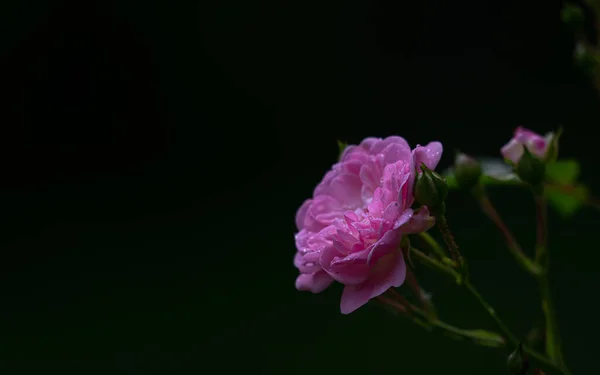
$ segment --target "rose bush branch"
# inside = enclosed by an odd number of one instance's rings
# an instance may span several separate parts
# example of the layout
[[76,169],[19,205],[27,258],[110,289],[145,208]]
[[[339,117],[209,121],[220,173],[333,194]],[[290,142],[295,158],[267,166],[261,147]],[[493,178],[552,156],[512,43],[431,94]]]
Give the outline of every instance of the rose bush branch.
[[[438,319],[431,301],[424,297],[417,280],[407,266],[405,259],[411,260],[411,255],[428,266],[449,276],[472,295],[486,311],[511,345],[517,346],[519,341],[477,290],[471,282],[466,261],[452,235],[445,216],[447,188],[446,180],[434,171],[442,154],[442,145],[438,142],[431,142],[425,146],[417,145],[413,150],[402,137],[393,136],[384,139],[368,137],[358,145],[343,146],[339,160],[316,187],[311,198],[306,200],[297,211],[296,220],[298,231],[295,236],[297,251],[293,261],[300,274],[296,280],[297,290],[319,293],[336,281],[344,286],[339,309],[344,314],[349,314],[375,298],[411,318],[418,324],[473,338],[483,331],[462,330]],[[538,152],[553,156],[557,153],[557,136],[550,139],[514,139],[502,149],[520,160],[511,164],[525,183],[535,186],[534,180],[544,177],[544,164],[540,167]],[[522,346],[524,351],[547,366],[565,374],[569,373],[555,354],[551,359],[527,346]],[[422,307],[412,304],[394,290],[406,282]],[[431,250],[432,256],[410,246],[408,235],[417,235]],[[487,212],[505,234],[510,233],[489,201],[484,201]],[[438,228],[447,246],[443,248],[426,232],[434,226]],[[545,272],[535,272],[547,277],[542,256],[532,262]],[[508,242],[524,256],[514,237],[505,236]],[[547,350],[548,354],[555,353],[556,343]],[[528,136],[526,129],[519,129],[521,135]],[[543,301],[550,301],[548,292]],[[545,303],[550,311],[552,303]],[[547,246],[538,246],[541,252]],[[529,269],[533,269],[528,258]]]
[[[545,165],[530,153],[524,145],[531,145],[534,150],[545,157],[553,151],[552,147],[554,136],[550,135],[544,139],[529,131],[522,128],[518,128],[514,139],[502,149],[503,153],[514,165],[520,177],[525,181],[535,187],[535,192],[541,192],[541,183],[545,175]],[[458,247],[450,231],[444,214],[447,189],[440,176],[431,170],[423,169],[422,174],[417,178],[415,195],[418,203],[430,205],[432,213],[437,213],[436,220],[442,220],[443,224],[438,227],[451,251],[460,254]],[[543,194],[537,195],[538,209],[538,244],[536,248],[536,264],[527,258],[527,270],[535,270],[534,274],[541,282],[541,286],[547,285],[547,270],[537,266],[540,259],[547,259],[546,252],[546,232],[545,205]],[[549,291],[546,287],[542,293],[547,323],[547,352],[550,358],[548,361],[559,368],[564,369],[556,325],[556,320],[552,308]],[[462,279],[457,278],[456,274],[449,273],[457,280],[461,280],[461,284],[474,296],[512,343],[517,346],[519,341],[497,315],[494,309],[487,303],[470,282],[466,260],[461,257]],[[457,178],[459,182],[467,181],[477,186],[480,171],[475,170],[469,175],[469,171],[465,169],[465,162],[456,166]],[[541,360],[546,358],[529,348],[527,350]],[[438,269],[444,269],[432,262],[426,262],[430,265],[436,265]],[[471,178],[474,174],[478,178]],[[419,259],[427,259],[420,256]]]
[[539,276],[542,272],[540,266],[529,257],[525,253],[512,233],[504,222],[486,193],[485,188],[480,184],[478,184],[472,188],[472,194],[480,206],[482,211],[495,225],[503,236],[508,249],[515,259],[518,264],[527,272],[534,276]]
[[514,346],[523,345],[523,350],[529,355],[546,366],[562,374],[569,375],[569,371],[560,367],[547,357],[529,346],[522,344],[520,340],[513,333],[497,314],[495,310],[478,291],[472,283],[469,278],[463,279],[461,275],[453,269],[430,257],[418,249],[413,248],[411,251],[415,254],[417,259],[423,264],[452,278],[459,286],[463,286],[476,300],[491,318],[495,324],[505,336],[506,339]]
[[378,297],[379,301],[401,313],[412,320],[416,324],[423,327],[429,331],[440,331],[446,333],[455,338],[464,339],[468,339],[478,345],[500,348],[505,346],[505,339],[496,333],[480,329],[465,329],[454,326],[432,316],[427,312],[411,304],[395,292],[394,294],[391,290]]
[[538,277],[540,292],[542,300],[542,308],[546,322],[545,338],[546,350],[551,360],[561,367],[565,367],[558,326],[556,311],[554,307],[550,290],[548,277],[549,267],[549,259],[547,243],[547,205],[542,192],[541,188],[535,190],[535,196],[537,220],[536,260],[543,265],[545,272]]
[[429,316],[433,318],[437,318],[437,313],[435,307],[430,299],[425,296],[424,292],[419,283],[416,277],[410,267],[407,267],[407,273],[406,278],[407,282],[413,293],[416,296],[423,307],[423,309]]
[[545,340],[546,352],[552,362],[562,369],[566,371],[558,328],[556,313],[553,303],[548,281],[549,265],[549,258],[547,242],[547,204],[544,192],[544,186],[547,178],[546,165],[555,161],[558,157],[558,139],[560,135],[560,131],[556,134],[550,133],[545,137],[519,126],[515,132],[513,139],[501,149],[504,156],[514,167],[519,178],[529,185],[534,195],[536,210],[536,236],[535,261],[543,271],[536,276],[538,281],[542,302],[542,309],[545,319]]
[[438,259],[442,260],[447,259],[447,254],[443,247],[428,233],[426,232],[422,232],[418,234],[420,239],[422,239],[428,246],[431,249]]
[[478,203],[482,211],[495,225],[502,235],[509,250],[519,265],[527,272],[533,275],[539,275],[542,271],[538,265],[529,257],[525,253],[519,243],[500,216],[489,198],[484,186],[481,182],[482,169],[478,161],[463,153],[457,152],[454,165],[454,175],[459,186],[470,191],[472,195]]

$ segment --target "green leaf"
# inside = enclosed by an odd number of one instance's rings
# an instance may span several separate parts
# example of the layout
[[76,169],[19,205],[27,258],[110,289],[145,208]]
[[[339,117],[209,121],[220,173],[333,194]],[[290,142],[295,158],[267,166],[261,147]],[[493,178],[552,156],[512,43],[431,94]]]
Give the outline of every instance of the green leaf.
[[575,183],[579,175],[580,171],[580,167],[579,163],[575,160],[560,160],[546,165],[546,178],[551,181],[560,185],[569,185]]
[[476,344],[491,347],[501,347],[505,345],[505,341],[503,337],[496,333],[480,329],[464,329],[453,326],[439,320],[433,320],[432,325],[443,330],[445,334],[452,338],[459,339],[468,338],[475,342]]
[[348,145],[348,143],[344,141],[337,140],[338,147],[339,151],[338,160],[342,158],[341,157],[344,151]]
[[565,217],[568,217],[574,214],[580,207],[584,205],[589,198],[589,190],[583,185],[578,185],[571,187],[566,187],[547,185],[544,192],[546,197],[553,208],[558,212]]
[[475,342],[479,345],[491,347],[502,347],[505,343],[503,337],[493,332],[488,331],[484,330],[471,330],[471,336]]

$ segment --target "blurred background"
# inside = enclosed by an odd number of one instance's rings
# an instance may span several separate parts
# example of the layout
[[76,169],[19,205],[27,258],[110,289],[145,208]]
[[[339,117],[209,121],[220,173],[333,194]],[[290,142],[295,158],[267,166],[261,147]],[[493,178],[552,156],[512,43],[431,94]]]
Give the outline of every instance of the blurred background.
[[[345,317],[339,313],[340,286],[315,296],[294,290],[294,213],[338,156],[337,139],[355,143],[368,136],[402,135],[413,145],[439,139],[447,149],[441,167],[451,164],[454,148],[475,155],[496,157],[518,124],[543,133],[565,125],[560,154],[580,160],[583,181],[600,195],[595,128],[600,118],[600,101],[590,81],[572,64],[573,37],[560,21],[561,2],[401,1],[180,1],[176,2],[29,0],[0,5],[0,221],[0,370],[4,374],[55,372],[85,374],[207,373],[314,374],[427,374],[431,373],[506,374],[503,353],[431,334],[374,304]],[[600,279],[597,228],[600,212],[584,209],[568,221],[551,215],[552,280],[568,363],[575,374],[588,374],[598,363],[590,354],[600,332],[592,302]],[[449,197],[449,220],[470,262],[474,281],[510,326],[522,337],[542,317],[535,283],[515,266],[494,228],[467,194],[456,192]],[[495,328],[485,314],[460,290],[421,267],[414,270],[439,307],[443,318],[465,328]],[[492,198],[526,248],[534,244],[534,213],[532,200],[523,190],[492,191]]]

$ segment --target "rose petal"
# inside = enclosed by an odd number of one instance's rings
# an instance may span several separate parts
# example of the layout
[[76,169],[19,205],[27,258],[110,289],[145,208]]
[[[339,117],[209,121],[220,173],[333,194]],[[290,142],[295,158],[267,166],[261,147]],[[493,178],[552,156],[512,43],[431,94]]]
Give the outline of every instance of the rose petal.
[[501,153],[505,159],[510,160],[512,163],[517,164],[524,152],[523,145],[512,138],[508,143],[501,148]]
[[431,216],[429,211],[427,207],[423,206],[416,212],[411,216],[410,220],[402,224],[401,225],[399,220],[396,224],[400,224],[394,228],[400,227],[402,233],[408,234],[424,232],[430,229],[435,223],[435,218]]
[[316,252],[304,253],[297,252],[294,258],[294,266],[298,269],[300,273],[307,274],[311,274],[322,270],[321,265],[320,267],[319,260],[320,254]]
[[378,142],[373,143],[369,150],[370,155],[382,153],[388,146],[394,144],[406,148],[410,150],[410,146],[409,145],[404,138],[397,136],[390,136]]
[[311,205],[312,201],[311,199],[306,199],[297,211],[295,219],[296,226],[298,230],[302,230],[304,227],[304,222],[306,214],[309,209]]
[[357,285],[351,285],[345,286],[342,296],[340,307],[342,314],[349,314],[365,304],[371,299],[381,295],[391,287],[398,287],[402,285],[406,276],[406,266],[401,252],[397,252],[389,254],[389,258],[382,258],[381,261],[386,261],[368,280],[361,284]]
[[366,138],[361,142],[359,146],[370,153],[371,153],[371,150],[374,145],[379,143],[383,140],[380,138],[369,137],[367,138]]
[[396,231],[387,231],[382,237],[370,250],[367,259],[367,264],[371,266],[384,256],[397,250],[400,243],[401,238],[401,234]]
[[360,283],[368,278],[369,270],[367,263],[368,252],[366,251],[347,255],[332,247],[322,252],[319,261],[321,266],[332,278],[341,283],[347,285],[352,285]]
[[331,183],[331,195],[334,196],[344,207],[356,209],[362,205],[361,189],[362,185],[359,176],[345,173],[334,178]]
[[421,172],[420,165],[423,162],[429,169],[434,170],[439,162],[441,158],[443,151],[443,145],[439,142],[431,142],[424,146],[417,146],[413,151],[413,155],[417,172]]
[[323,291],[332,284],[334,280],[325,272],[321,271],[311,274],[300,274],[296,280],[295,286],[297,290],[302,291],[309,291],[313,293],[319,293]]
[[408,160],[411,156],[411,150],[407,143],[404,140],[404,143],[393,143],[388,145],[382,152],[384,157],[383,162],[386,164],[394,163],[398,161],[404,161]]
[[402,212],[402,213],[394,223],[393,228],[394,230],[398,228],[402,227],[409,223],[412,218],[413,220],[413,210],[411,209],[407,209]]

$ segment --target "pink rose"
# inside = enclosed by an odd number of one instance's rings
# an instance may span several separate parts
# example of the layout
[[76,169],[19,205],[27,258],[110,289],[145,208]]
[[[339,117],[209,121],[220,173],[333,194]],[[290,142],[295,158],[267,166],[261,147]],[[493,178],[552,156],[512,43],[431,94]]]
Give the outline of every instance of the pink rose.
[[553,137],[553,133],[547,133],[544,137],[528,129],[519,126],[515,131],[512,139],[505,145],[501,148],[501,152],[504,158],[512,162],[516,165],[520,159],[524,152],[524,147],[527,147],[528,151],[535,156],[541,159],[545,157],[549,145]]
[[346,147],[339,162],[335,164],[315,189],[312,198],[303,203],[296,214],[296,224],[299,231],[295,236],[297,250],[294,263],[301,273],[296,281],[296,289],[318,293],[325,289],[335,280],[345,285],[341,300],[341,311],[345,314],[350,313],[392,287],[398,287],[405,281],[406,267],[399,245],[403,234],[426,231],[435,223],[426,206],[416,212],[411,207],[414,201],[412,192],[414,181],[422,162],[430,169],[435,169],[441,157],[443,148],[439,142],[432,142],[425,146],[417,146],[413,151],[402,137],[393,136],[384,139],[368,138],[362,141],[360,145]]

